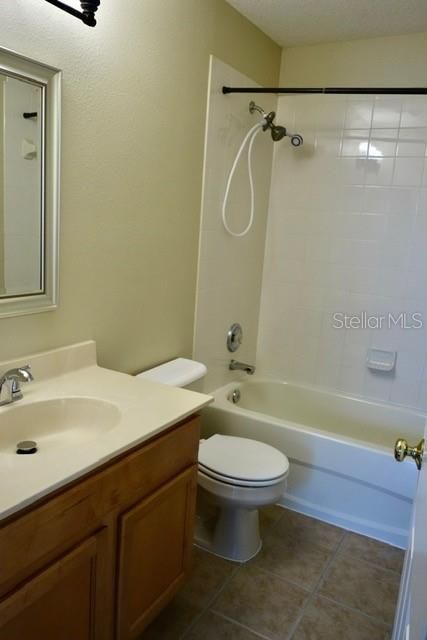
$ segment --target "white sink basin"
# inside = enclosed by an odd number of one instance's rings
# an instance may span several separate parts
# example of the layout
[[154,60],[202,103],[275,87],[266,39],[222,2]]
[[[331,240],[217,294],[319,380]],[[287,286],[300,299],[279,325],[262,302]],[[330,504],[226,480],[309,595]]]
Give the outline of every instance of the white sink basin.
[[0,454],[15,454],[17,442],[28,440],[36,441],[39,452],[59,447],[83,444],[93,439],[98,438],[116,426],[120,420],[121,412],[114,404],[96,398],[76,397],[68,397],[39,401],[21,405],[17,404],[7,405],[0,413]]

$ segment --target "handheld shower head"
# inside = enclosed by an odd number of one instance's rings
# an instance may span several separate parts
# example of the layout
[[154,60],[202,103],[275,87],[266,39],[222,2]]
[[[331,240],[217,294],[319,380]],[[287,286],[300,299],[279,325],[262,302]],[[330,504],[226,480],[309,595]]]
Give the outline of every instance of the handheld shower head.
[[271,131],[271,136],[274,142],[275,141],[279,141],[284,138],[287,134],[287,131],[285,127],[277,125],[275,125],[270,127]]
[[259,112],[263,118],[262,127],[263,131],[271,130],[270,131],[273,141],[280,141],[286,136],[290,137],[291,143],[294,147],[302,146],[303,142],[303,137],[298,134],[289,134],[284,126],[276,125],[273,123],[277,114],[273,111],[267,113],[258,105],[253,100],[249,104],[249,109],[250,113]]

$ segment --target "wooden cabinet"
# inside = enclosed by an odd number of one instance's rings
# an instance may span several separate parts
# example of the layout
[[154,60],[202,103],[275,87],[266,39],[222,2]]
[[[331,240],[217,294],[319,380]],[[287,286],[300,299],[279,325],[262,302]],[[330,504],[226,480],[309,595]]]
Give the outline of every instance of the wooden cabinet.
[[57,640],[93,640],[98,637],[96,614],[96,586],[98,570],[97,543],[97,536],[93,536],[29,581],[0,603],[1,636],[2,640],[46,640],[51,638]]
[[190,565],[197,482],[197,459],[199,435],[199,420],[192,418],[172,428],[166,433],[139,447],[31,508],[0,524],[0,640],[125,640],[137,637],[161,609],[169,602],[185,579]]
[[137,505],[122,516],[120,526],[119,551],[118,610],[118,640],[137,637],[183,582],[189,567],[194,515],[195,495],[197,484],[197,475],[190,469],[171,481],[160,490]]

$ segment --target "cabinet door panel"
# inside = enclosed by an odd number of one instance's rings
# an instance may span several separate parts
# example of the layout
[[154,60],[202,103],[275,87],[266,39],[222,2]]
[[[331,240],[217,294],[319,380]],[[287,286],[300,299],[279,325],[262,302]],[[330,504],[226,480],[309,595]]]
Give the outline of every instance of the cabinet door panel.
[[0,603],[0,640],[93,640],[97,639],[95,619],[95,593],[97,566],[97,540],[95,535],[41,573],[36,576]]
[[120,640],[136,638],[158,612],[172,597],[184,579],[189,567],[191,557],[197,476],[197,467],[192,467],[167,484],[150,497],[144,500],[128,512],[121,519],[120,534],[120,554],[118,604],[118,636]]

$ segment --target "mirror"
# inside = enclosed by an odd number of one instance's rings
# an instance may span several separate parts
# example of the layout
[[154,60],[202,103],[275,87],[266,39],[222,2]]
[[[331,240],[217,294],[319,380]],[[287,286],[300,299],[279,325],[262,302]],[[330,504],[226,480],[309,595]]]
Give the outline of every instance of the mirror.
[[40,312],[54,309],[57,305],[58,273],[59,170],[60,105],[60,88],[61,74],[58,70],[0,48],[0,317]]

